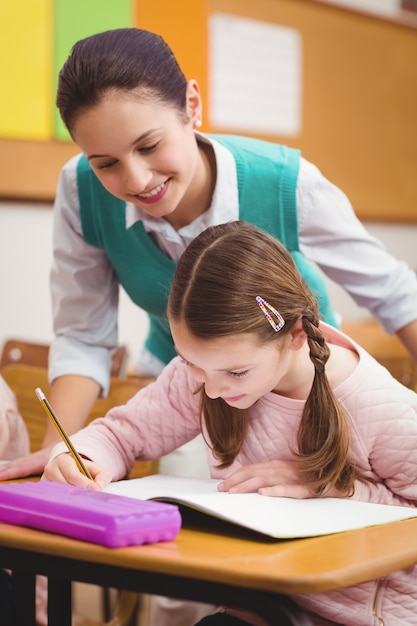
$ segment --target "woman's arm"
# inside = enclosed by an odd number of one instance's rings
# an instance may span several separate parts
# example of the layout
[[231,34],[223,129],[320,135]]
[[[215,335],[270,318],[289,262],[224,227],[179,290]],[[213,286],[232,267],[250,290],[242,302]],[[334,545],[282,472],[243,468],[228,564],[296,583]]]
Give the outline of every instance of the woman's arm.
[[417,320],[416,320],[399,329],[396,334],[400,340],[409,352],[412,357],[417,365]]
[[367,308],[389,334],[396,333],[417,363],[417,275],[405,262],[400,261],[387,252],[381,242],[371,235],[357,218],[349,201],[343,192],[327,180],[314,165],[302,159],[297,189],[297,203],[300,249],[307,258],[317,263],[326,275],[346,290],[359,306]]
[[[67,434],[71,435],[81,429],[84,425],[88,418],[94,403],[97,400],[100,390],[98,383],[92,379],[84,377],[71,375],[67,375],[58,378],[52,383],[49,401]],[[42,447],[51,447],[61,440],[58,431],[50,419],[49,419]]]
[[60,177],[54,209],[53,248],[53,262],[51,270],[51,291],[53,319],[55,338],[52,343],[49,358],[49,377],[51,381],[63,375],[73,374],[92,378],[97,381],[105,396],[108,388],[112,351],[117,347],[117,326],[119,283],[112,266],[104,251],[88,244],[84,240],[81,226],[76,177],[77,158],[74,158],[64,168]]

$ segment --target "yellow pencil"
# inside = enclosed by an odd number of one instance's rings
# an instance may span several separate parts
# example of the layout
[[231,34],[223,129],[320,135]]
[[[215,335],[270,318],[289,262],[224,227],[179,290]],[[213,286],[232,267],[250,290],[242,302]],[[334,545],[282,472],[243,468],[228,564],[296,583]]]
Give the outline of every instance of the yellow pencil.
[[42,404],[45,410],[48,415],[52,420],[58,431],[61,437],[67,446],[70,453],[74,459],[81,472],[87,477],[92,480],[92,477],[89,472],[82,460],[80,456],[75,449],[73,445],[54,412],[41,388],[36,388],[35,392],[38,398]]

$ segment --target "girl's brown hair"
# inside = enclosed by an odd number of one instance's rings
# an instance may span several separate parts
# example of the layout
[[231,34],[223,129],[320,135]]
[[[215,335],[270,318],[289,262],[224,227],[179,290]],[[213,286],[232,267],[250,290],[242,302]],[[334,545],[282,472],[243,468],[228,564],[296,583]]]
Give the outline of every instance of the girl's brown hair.
[[[342,411],[334,395],[324,369],[330,353],[319,324],[318,304],[297,269],[290,254],[280,242],[251,224],[239,221],[210,227],[193,240],[180,259],[173,281],[168,304],[168,316],[171,321],[184,323],[189,331],[199,339],[208,339],[244,333],[255,333],[261,342],[281,342],[283,337],[292,330],[297,321],[301,319],[315,371],[312,387],[305,404],[297,437],[298,449],[293,453],[298,457],[300,468],[316,494],[321,494],[327,486],[333,485],[342,492],[351,496],[356,478],[363,478],[349,460],[349,429]],[[213,400],[206,396],[203,385],[201,419],[205,425],[215,454],[222,468],[230,466],[243,445],[247,430],[248,413],[229,406],[220,398]],[[258,294],[279,311],[285,321],[283,328],[276,333],[263,315],[256,301]]]

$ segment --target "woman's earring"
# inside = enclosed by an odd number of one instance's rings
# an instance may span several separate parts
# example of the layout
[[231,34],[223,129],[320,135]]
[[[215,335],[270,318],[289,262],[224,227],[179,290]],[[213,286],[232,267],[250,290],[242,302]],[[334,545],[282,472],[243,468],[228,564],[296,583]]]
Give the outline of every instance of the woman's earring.
[[202,126],[202,122],[199,118],[198,120],[196,120],[195,124],[195,128],[200,128]]

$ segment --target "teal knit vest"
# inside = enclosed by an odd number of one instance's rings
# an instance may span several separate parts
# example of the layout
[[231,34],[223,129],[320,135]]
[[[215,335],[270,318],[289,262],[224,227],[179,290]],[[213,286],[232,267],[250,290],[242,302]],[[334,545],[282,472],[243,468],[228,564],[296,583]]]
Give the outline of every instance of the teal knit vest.
[[[144,345],[163,362],[167,363],[175,354],[166,314],[167,301],[176,263],[161,252],[146,232],[140,220],[126,230],[125,221],[126,217],[125,202],[116,198],[105,190],[93,172],[85,157],[81,157],[78,164],[77,177],[82,231],[86,242],[105,251],[114,269],[118,280],[134,303],[147,312],[150,320],[150,329]],[[337,326],[323,278],[314,266],[299,252],[297,215],[295,193],[299,167],[299,152],[291,148],[254,139],[227,135],[212,135],[215,139],[231,151],[235,159],[237,170],[239,197],[239,219],[252,223],[276,237],[290,250],[300,272],[319,301],[321,318],[331,324]]]

